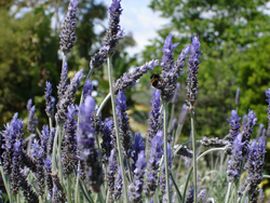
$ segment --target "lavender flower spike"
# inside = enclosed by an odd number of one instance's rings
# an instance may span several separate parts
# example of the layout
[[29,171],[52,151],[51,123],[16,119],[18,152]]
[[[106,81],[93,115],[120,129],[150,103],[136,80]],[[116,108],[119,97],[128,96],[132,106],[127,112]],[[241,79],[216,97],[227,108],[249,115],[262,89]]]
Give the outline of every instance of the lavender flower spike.
[[20,176],[21,176],[20,172],[22,165],[22,138],[19,138],[14,144],[13,148],[12,163],[12,168],[10,176],[11,188],[12,192],[15,194],[17,194],[19,192],[20,182]]
[[115,48],[118,42],[122,37],[122,32],[119,24],[120,20],[120,16],[122,12],[121,3],[120,5],[121,0],[112,0],[112,2],[109,8],[109,27],[106,34],[104,41],[102,44],[101,48],[99,49],[97,53],[95,53],[91,59],[90,64],[90,68],[96,68],[101,66],[109,55],[113,54]]
[[119,91],[116,98],[116,112],[119,122],[119,133],[122,141],[122,145],[125,153],[128,157],[131,149],[131,131],[129,125],[129,120],[128,116],[126,112],[127,108],[126,101],[126,97],[123,91]]
[[75,98],[75,94],[79,87],[81,81],[83,77],[83,71],[81,70],[75,74],[67,88],[63,96],[58,103],[57,108],[57,113],[56,117],[58,122],[62,123],[65,121],[66,117],[67,110],[68,106],[72,104]]
[[147,196],[152,197],[154,194],[156,190],[158,182],[158,176],[159,166],[160,160],[163,154],[163,136],[162,131],[158,131],[155,137],[154,136],[151,142],[151,147],[150,154],[147,166],[146,179],[145,192]]
[[231,112],[231,116],[229,120],[230,128],[230,133],[228,139],[232,145],[233,143],[233,142],[237,135],[239,134],[241,125],[240,124],[240,120],[241,120],[239,116],[238,115],[236,110],[232,110]]
[[94,192],[99,192],[100,188],[103,181],[103,174],[102,167],[100,159],[101,159],[101,155],[95,146],[95,137],[96,132],[94,119],[95,113],[95,107],[96,105],[94,99],[90,96],[88,96],[80,107],[79,116],[79,124],[77,134],[77,141],[78,145],[79,157],[82,162],[83,167],[83,171],[85,174],[88,183],[92,188]]
[[244,117],[243,122],[243,137],[242,139],[244,143],[243,153],[246,154],[248,153],[248,147],[251,136],[253,132],[253,129],[256,124],[257,120],[255,113],[251,110],[248,113],[248,115]]
[[75,29],[76,31],[77,18],[76,13],[78,5],[78,0],[70,0],[68,11],[65,17],[64,23],[61,29],[60,36],[60,49],[64,52],[62,53],[66,54],[70,51],[74,44],[76,40],[76,36]]
[[135,84],[137,80],[141,77],[149,70],[153,70],[154,68],[155,67],[159,65],[159,64],[158,60],[152,60],[139,67],[137,67],[131,72],[124,73],[115,83],[114,88],[116,92],[120,91],[121,90],[125,90],[126,88],[131,86]]
[[167,102],[171,100],[175,93],[175,91],[177,84],[177,80],[180,75],[185,64],[185,60],[187,55],[189,51],[189,47],[184,48],[181,52],[176,62],[174,62],[173,55],[174,50],[177,45],[172,43],[172,34],[168,35],[165,41],[163,49],[163,56],[161,65],[162,67],[162,72],[161,77],[158,82],[153,86],[156,88],[161,90],[161,95],[163,100]]
[[115,180],[115,176],[117,172],[117,165],[116,154],[116,150],[114,149],[112,149],[110,155],[108,164],[107,177],[108,189],[110,196],[110,197],[111,202],[114,194]]
[[151,142],[151,141],[153,138],[157,133],[160,128],[161,123],[160,122],[161,119],[160,118],[161,114],[160,110],[161,106],[161,94],[159,90],[154,90],[153,94],[152,95],[151,107],[152,107],[149,117],[148,123],[148,127],[147,138],[149,146],[150,146]]
[[251,146],[249,151],[247,163],[245,167],[246,167],[248,173],[247,184],[247,194],[249,194],[249,199],[251,203],[255,203],[257,202],[258,188],[259,183],[262,181],[263,175],[263,168],[265,159],[266,147],[266,141],[264,136],[261,136],[252,142]]
[[[65,93],[68,85],[68,66],[66,62],[64,60],[64,63],[61,70],[60,81],[57,87],[57,91],[58,99],[59,101],[63,99]],[[58,108],[59,103],[58,101],[57,108]]]
[[197,77],[199,65],[200,49],[200,44],[199,39],[196,35],[192,38],[192,42],[190,46],[190,51],[189,66],[188,70],[187,87],[187,102],[190,107],[192,107],[194,104],[197,98],[198,90],[198,81]]
[[163,48],[163,55],[161,65],[163,69],[163,71],[167,72],[171,71],[174,61],[173,57],[173,53],[174,49],[178,46],[178,42],[177,44],[173,44],[172,41],[173,36],[174,35],[170,34],[166,37]]
[[232,149],[232,153],[230,157],[229,158],[227,168],[227,173],[229,181],[229,182],[233,182],[237,180],[240,176],[241,170],[241,166],[243,158],[243,152],[244,142],[242,142],[242,135],[243,134],[239,133],[233,142]]
[[45,108],[46,114],[49,116],[47,117],[53,118],[54,114],[55,103],[55,99],[52,95],[52,84],[50,82],[46,81],[45,96],[46,106],[46,110]]
[[111,152],[111,151],[113,148],[113,143],[112,139],[113,133],[113,122],[111,118],[106,118],[104,122],[103,121],[102,130],[102,141],[101,145],[103,154],[103,158],[106,162],[110,156]]
[[144,180],[144,175],[146,164],[145,155],[144,151],[141,151],[138,156],[137,162],[136,163],[136,167],[134,171],[134,178],[133,183],[129,186],[130,194],[130,200],[135,203],[138,202],[142,202],[142,195]]
[[23,124],[22,120],[18,119],[18,115],[16,112],[13,117],[11,121],[5,126],[5,130],[2,132],[3,140],[2,146],[3,152],[1,159],[3,167],[5,174],[10,174],[12,169],[12,156],[14,148],[14,143],[16,142],[16,138],[19,137],[21,137],[23,132]]
[[27,128],[29,132],[34,134],[37,126],[38,125],[38,121],[36,116],[35,113],[35,107],[36,106],[32,105],[32,99],[29,99],[27,104],[28,116],[28,123]]
[[118,169],[117,175],[115,180],[114,195],[114,200],[119,200],[122,194],[123,184],[123,179],[120,167],[122,166],[119,166]]
[[73,105],[69,105],[71,106],[68,106],[67,118],[64,125],[64,139],[62,145],[62,159],[63,169],[64,175],[69,175],[75,170],[77,163],[77,149],[76,136],[77,122],[76,118],[77,112],[77,108]]
[[140,152],[145,150],[145,145],[144,140],[140,133],[136,132],[138,133],[134,133],[133,137],[133,141],[132,145],[131,156],[130,154],[132,161],[132,170],[135,170],[137,161],[138,160],[138,156],[140,153]]
[[87,79],[85,82],[83,89],[83,94],[84,100],[87,96],[91,96],[93,89],[93,85],[90,80]]

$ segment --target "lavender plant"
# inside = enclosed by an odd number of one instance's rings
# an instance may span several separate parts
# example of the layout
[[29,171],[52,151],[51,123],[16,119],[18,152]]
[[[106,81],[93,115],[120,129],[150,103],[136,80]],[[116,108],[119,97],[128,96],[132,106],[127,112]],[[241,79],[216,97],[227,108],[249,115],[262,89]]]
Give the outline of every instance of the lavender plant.
[[[109,10],[109,23],[105,38],[100,48],[90,59],[90,65],[83,87],[80,86],[86,75],[81,69],[70,80],[68,69],[69,62],[68,56],[76,40],[76,32],[78,0],[71,0],[60,33],[60,49],[62,53],[62,66],[60,80],[57,87],[57,98],[53,96],[53,85],[46,81],[45,94],[46,109],[36,109],[31,100],[27,103],[28,117],[25,124],[16,113],[1,133],[0,170],[5,189],[2,196],[6,196],[7,202],[53,203],[120,202],[166,202],[170,203],[175,202],[220,202],[231,203],[245,201],[256,202],[262,195],[261,181],[269,176],[264,173],[263,167],[265,162],[266,145],[265,128],[260,124],[258,138],[251,140],[257,122],[256,113],[250,110],[246,116],[239,115],[235,109],[231,111],[228,134],[222,138],[203,137],[200,141],[195,135],[195,104],[198,99],[198,74],[200,59],[200,42],[197,36],[191,37],[191,45],[185,45],[176,59],[174,53],[179,44],[173,42],[173,35],[169,34],[164,42],[162,58],[152,60],[125,73],[118,79],[114,79],[111,59],[118,43],[124,36],[120,24],[120,18],[123,11],[120,0],[112,0]],[[131,116],[127,111],[130,107],[125,94],[126,90],[133,87],[142,76],[161,65],[161,73],[152,78],[153,91],[149,115],[147,132],[133,132]],[[107,61],[109,91],[104,99],[93,97],[93,85],[90,72],[103,65]],[[48,123],[38,123],[37,110],[46,112]],[[190,124],[191,138],[184,141],[183,126]],[[103,113],[105,104],[111,100],[111,114],[106,118]],[[186,85],[186,98],[180,98],[180,86]],[[270,89],[266,93],[269,120]],[[185,84],[178,84],[179,77],[186,80]],[[185,122],[188,112],[191,118],[190,123]],[[75,99],[81,89],[80,100]],[[184,71],[187,59],[187,71]],[[217,153],[213,156],[207,156],[211,153]]]

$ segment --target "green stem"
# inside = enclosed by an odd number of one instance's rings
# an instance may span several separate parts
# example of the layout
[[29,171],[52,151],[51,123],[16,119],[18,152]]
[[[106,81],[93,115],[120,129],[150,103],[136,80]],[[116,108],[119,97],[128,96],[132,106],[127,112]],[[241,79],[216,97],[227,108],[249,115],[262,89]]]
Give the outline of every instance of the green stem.
[[183,198],[180,191],[174,178],[171,172],[170,175],[170,176],[172,180],[174,186],[176,190],[178,196],[179,202],[183,201]]
[[71,184],[71,178],[69,175],[67,178],[67,191],[68,195],[67,193],[68,199],[68,203],[72,203],[72,199]]
[[165,176],[166,184],[166,188],[167,202],[171,202],[170,194],[169,177],[169,171],[168,164],[169,166],[168,155],[168,149],[167,145],[168,141],[167,134],[167,121],[168,117],[167,112],[167,105],[164,101],[163,103],[163,107],[164,105],[163,112],[163,138],[164,138],[163,142],[164,158]]
[[79,174],[80,168],[80,161],[78,164],[78,168],[76,172],[76,177],[75,192],[74,196],[75,198],[75,203],[79,203],[80,202],[79,199],[79,182],[80,172]]
[[103,110],[104,107],[111,98],[111,94],[109,92],[101,103],[97,111],[96,115],[99,116],[100,115],[102,110]]
[[4,174],[3,167],[0,167],[0,170],[1,174],[5,189],[8,195],[9,201],[12,202],[10,191],[9,185],[7,181],[6,176]]
[[267,178],[270,179],[270,175],[263,175],[263,178]]
[[188,173],[188,174],[185,184],[184,188],[183,199],[182,203],[185,203],[186,195],[188,186],[189,180],[191,176],[191,174],[193,170],[193,168],[191,167]]
[[52,159],[52,170],[55,172],[57,169],[57,162],[56,158],[57,150],[57,144],[59,131],[60,129],[58,128],[60,128],[58,124],[57,125],[56,130],[53,143]]
[[117,147],[119,161],[120,163],[120,167],[123,179],[123,185],[124,199],[124,203],[128,203],[128,199],[127,182],[126,176],[124,170],[124,164],[122,154],[122,150],[119,133],[118,124],[118,119],[116,113],[115,103],[115,99],[113,85],[113,81],[112,70],[111,66],[110,57],[108,57],[107,60],[108,75],[109,81],[110,90],[111,98],[112,111],[113,115],[114,124]]
[[225,199],[225,203],[229,203],[230,193],[231,192],[232,182],[229,182],[227,191]]
[[193,178],[194,194],[194,203],[197,203],[197,169],[196,152],[196,139],[195,135],[194,118],[194,112],[195,111],[191,110],[191,134],[192,142],[193,158]]
[[215,148],[209,149],[205,151],[197,157],[197,161],[203,157],[204,156],[211,152],[218,151],[222,151],[226,150],[226,147],[221,147],[219,148]]

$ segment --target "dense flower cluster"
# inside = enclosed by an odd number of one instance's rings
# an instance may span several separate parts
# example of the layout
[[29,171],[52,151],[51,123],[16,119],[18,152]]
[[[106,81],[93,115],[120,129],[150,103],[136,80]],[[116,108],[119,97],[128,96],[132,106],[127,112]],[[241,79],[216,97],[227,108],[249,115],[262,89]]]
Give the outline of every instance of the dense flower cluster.
[[[191,44],[183,48],[175,61],[174,52],[179,44],[173,43],[173,35],[169,34],[164,42],[162,58],[151,60],[143,65],[125,73],[113,83],[110,79],[110,94],[100,103],[100,99],[95,96],[95,83],[86,77],[80,97],[77,93],[83,78],[83,70],[79,71],[69,80],[68,75],[68,60],[67,56],[74,44],[76,39],[75,30],[77,21],[76,14],[78,7],[78,0],[70,0],[69,7],[60,34],[60,48],[64,54],[60,79],[57,89],[57,99],[53,95],[53,86],[50,82],[46,82],[45,93],[45,111],[48,118],[48,125],[43,118],[39,120],[37,110],[30,99],[27,105],[28,116],[25,125],[16,113],[6,125],[0,135],[1,146],[0,153],[2,179],[5,187],[5,195],[8,202],[27,202],[31,203],[42,202],[62,203],[71,202],[144,202],[198,202],[214,202],[216,192],[210,191],[210,187],[202,185],[211,181],[219,182],[218,187],[224,188],[225,172],[223,162],[227,163],[228,192],[226,197],[236,203],[236,198],[247,200],[254,203],[263,197],[262,190],[259,186],[264,177],[263,172],[266,150],[266,130],[263,124],[259,125],[257,138],[252,140],[253,132],[258,119],[252,109],[241,119],[236,110],[232,110],[228,121],[230,129],[228,135],[223,138],[205,137],[199,140],[194,138],[195,126],[191,124],[192,147],[194,151],[190,150],[190,140],[186,141],[181,132],[189,112],[195,104],[198,94],[198,75],[200,52],[200,42],[197,36],[192,37]],[[137,121],[132,116],[147,117],[147,112],[128,112],[130,103],[125,94],[142,76],[160,65],[162,74],[153,74],[150,81],[154,88],[148,120],[148,129],[140,130],[140,125],[136,128]],[[102,65],[107,57],[111,57],[119,40],[122,36],[122,31],[119,24],[122,11],[120,0],[112,0],[109,10],[109,27],[101,47],[97,53],[92,56],[90,63],[91,68],[96,68]],[[198,172],[198,181],[189,182],[192,169],[196,178],[195,166],[208,154],[223,150],[221,158],[217,153],[200,166],[207,167],[213,163],[220,163],[217,176],[215,167],[210,170],[212,178],[207,178],[210,173]],[[186,98],[181,98],[180,92],[181,86],[177,79],[183,74],[185,62],[189,56],[186,86]],[[240,190],[231,197],[230,188],[235,183],[239,183]],[[267,98],[268,108],[268,117],[270,121],[270,88],[265,93]],[[105,103],[111,97],[112,114]],[[247,177],[244,181],[240,178],[244,171]],[[195,145],[200,145],[200,150],[195,150]],[[190,172],[180,170],[183,166]],[[191,167],[191,159],[195,160]],[[190,129],[186,127],[185,132]]]

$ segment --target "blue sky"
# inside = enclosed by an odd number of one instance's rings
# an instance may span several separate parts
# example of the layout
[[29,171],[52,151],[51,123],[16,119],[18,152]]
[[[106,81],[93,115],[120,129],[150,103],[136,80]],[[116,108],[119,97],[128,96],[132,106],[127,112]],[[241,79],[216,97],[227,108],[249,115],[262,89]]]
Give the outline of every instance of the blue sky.
[[[161,18],[159,13],[152,11],[148,6],[150,2],[149,0],[122,0],[122,4],[123,12],[120,23],[125,33],[132,32],[134,38],[137,44],[137,46],[128,50],[132,54],[138,53],[142,50],[145,45],[149,44],[149,40],[154,38],[157,36],[156,31],[162,27],[162,25],[166,24],[167,20],[163,18]],[[107,5],[111,4],[111,0],[104,0],[103,2]]]

